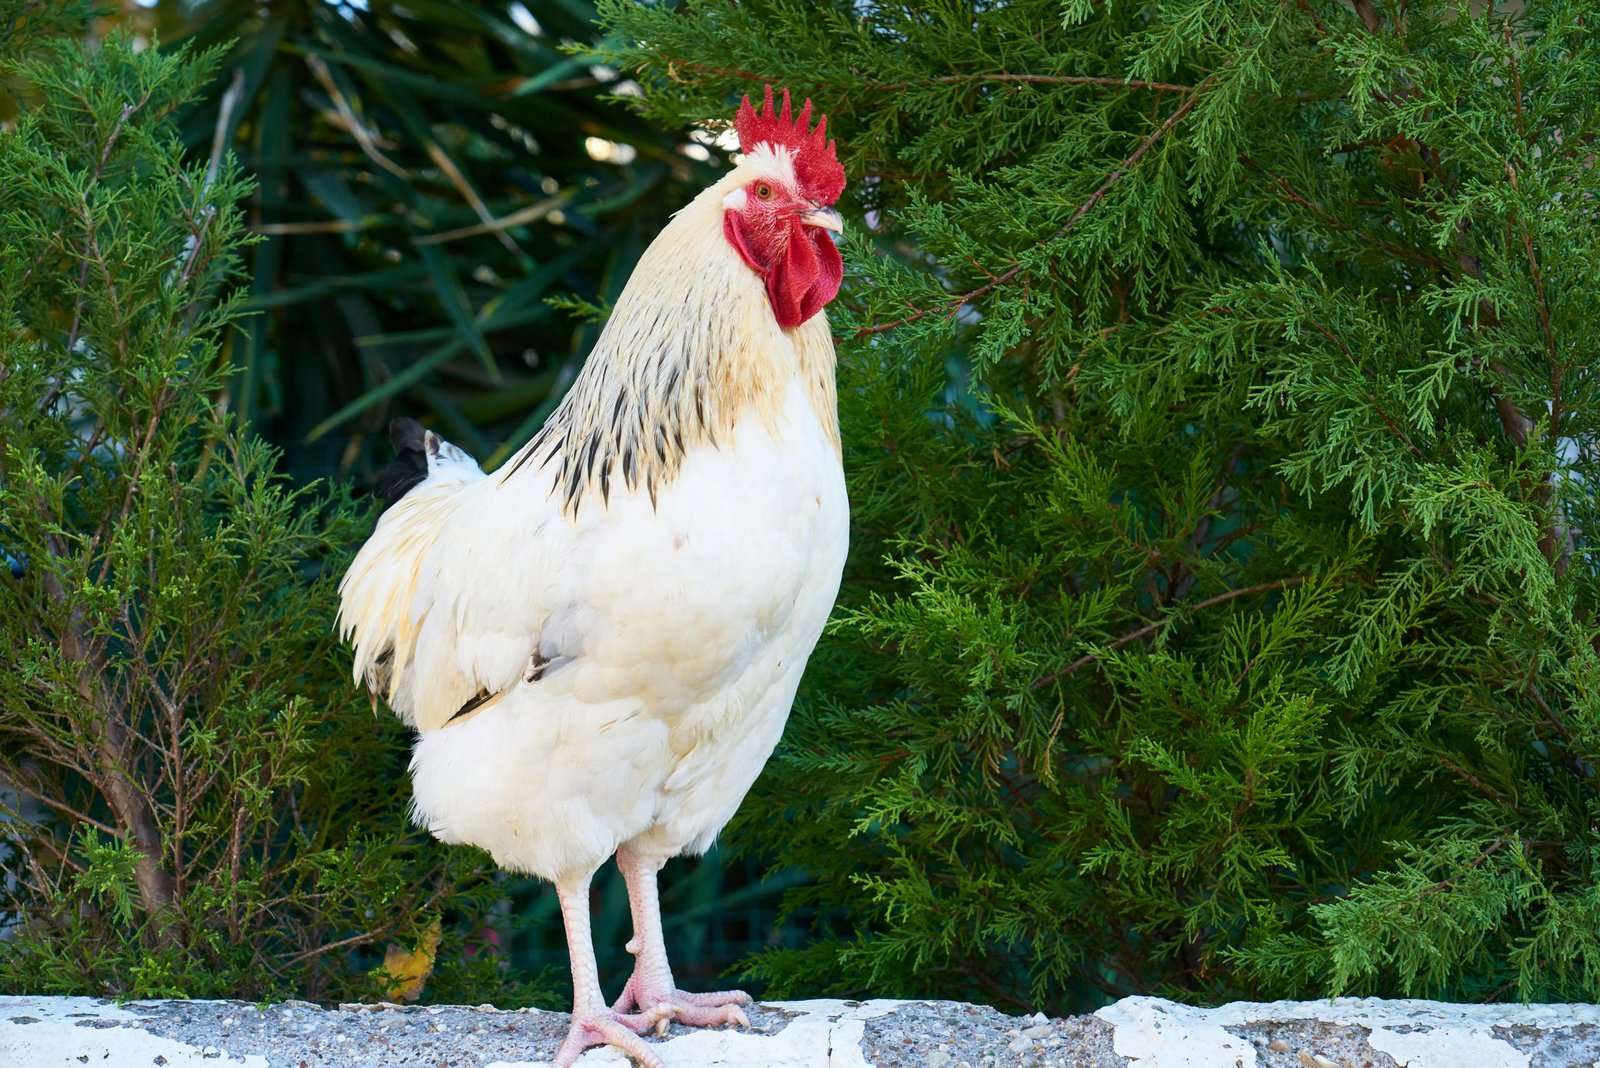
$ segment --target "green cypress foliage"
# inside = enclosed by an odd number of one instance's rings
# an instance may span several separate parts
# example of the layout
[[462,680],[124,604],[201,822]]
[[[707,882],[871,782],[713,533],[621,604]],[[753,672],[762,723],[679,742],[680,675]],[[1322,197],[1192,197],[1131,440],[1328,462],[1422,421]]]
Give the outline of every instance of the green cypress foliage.
[[1355,993],[1600,999],[1600,560],[1600,410],[1596,138],[1600,135],[1600,58],[1591,5],[1293,0],[1017,0],[1003,3],[805,4],[763,0],[646,6],[611,0],[602,14],[623,40],[609,60],[640,73],[650,113],[672,121],[725,121],[738,94],[784,84],[828,113],[850,175],[847,290],[833,309],[856,543],[835,623],[816,657],[780,754],[747,803],[735,837],[813,878],[788,903],[820,932],[811,946],[757,955],[752,969],[781,992],[853,991],[980,998],[1005,1006],[1080,1008],[1135,991],[1198,999]]
[[[217,52],[160,51],[117,33],[97,47],[41,31],[83,35],[87,5],[0,4],[1,69],[22,110],[13,128],[0,132],[0,990],[100,994],[354,997],[382,990],[372,976],[387,944],[423,941],[431,922],[467,926],[486,899],[486,857],[425,842],[405,826],[404,732],[375,717],[350,685],[331,629],[339,558],[363,527],[345,496],[316,487],[293,490],[273,471],[277,454],[239,426],[222,403],[229,362],[218,344],[238,314],[237,265],[246,238],[238,205],[250,186],[230,158],[185,159],[174,116],[213,75]],[[481,1000],[492,976],[479,956],[474,993]]]

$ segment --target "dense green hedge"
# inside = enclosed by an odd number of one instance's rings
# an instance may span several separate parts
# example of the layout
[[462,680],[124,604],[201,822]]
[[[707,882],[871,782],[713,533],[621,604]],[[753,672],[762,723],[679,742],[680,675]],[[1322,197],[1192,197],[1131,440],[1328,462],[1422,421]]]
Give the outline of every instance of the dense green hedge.
[[869,5],[723,1],[647,7],[614,0],[601,6],[621,65],[646,83],[649,113],[672,122],[721,118],[736,94],[782,83],[827,110],[851,179],[846,293],[834,317],[856,544],[844,594],[779,756],[742,811],[739,837],[815,878],[790,901],[820,915],[814,944],[755,956],[753,970],[783,990],[972,997],[1007,1006],[1083,1007],[1132,991],[1205,999],[1356,992],[1549,999],[1600,997],[1600,643],[1595,480],[1600,474],[1595,136],[1600,135],[1600,63],[1591,5],[1275,0]]
[[[333,566],[363,527],[346,494],[318,486],[295,489],[273,469],[278,456],[226,414],[223,339],[240,312],[239,255],[247,245],[240,203],[252,186],[231,157],[186,158],[173,117],[209,78],[218,54],[142,49],[123,32],[88,46],[70,7],[52,27],[36,4],[0,6],[0,26],[25,30],[0,42],[11,54],[3,71],[24,105],[15,129],[0,134],[0,550],[0,947],[0,990],[127,995],[368,997],[384,991],[378,969],[388,944],[410,945],[441,918],[460,931],[499,897],[482,854],[446,849],[407,829],[404,732],[376,718],[346,680],[346,661],[331,635]],[[441,995],[529,997],[453,938],[434,983]]]

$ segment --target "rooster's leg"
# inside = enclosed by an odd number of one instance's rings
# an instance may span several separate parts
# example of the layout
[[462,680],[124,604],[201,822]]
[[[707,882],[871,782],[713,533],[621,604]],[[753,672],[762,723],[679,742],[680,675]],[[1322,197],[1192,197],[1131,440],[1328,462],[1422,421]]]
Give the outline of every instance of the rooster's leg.
[[641,856],[624,847],[617,851],[616,859],[627,885],[634,926],[634,937],[626,946],[636,959],[635,970],[614,1007],[618,1012],[637,1007],[642,1013],[669,1006],[672,1019],[693,1026],[713,1026],[735,1023],[748,1028],[748,1019],[739,1006],[751,1002],[749,995],[738,990],[698,994],[677,990],[666,953],[661,923],[656,875],[664,862],[660,859]]
[[589,899],[590,874],[580,878],[559,882],[556,886],[560,902],[571,963],[574,994],[571,1028],[553,1063],[553,1068],[570,1068],[584,1050],[596,1046],[611,1045],[637,1061],[641,1068],[664,1068],[663,1063],[638,1035],[663,1026],[673,1015],[672,1005],[657,1005],[630,1015],[611,1010],[604,1001],[590,932]]

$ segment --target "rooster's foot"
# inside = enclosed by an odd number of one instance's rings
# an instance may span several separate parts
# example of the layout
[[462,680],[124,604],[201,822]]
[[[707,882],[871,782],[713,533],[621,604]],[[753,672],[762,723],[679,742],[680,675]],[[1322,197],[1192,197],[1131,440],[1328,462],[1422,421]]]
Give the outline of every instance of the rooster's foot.
[[675,1012],[671,1005],[659,1004],[633,1014],[608,1011],[603,1008],[597,1013],[574,1013],[571,1029],[552,1063],[552,1068],[570,1068],[585,1050],[598,1046],[612,1046],[633,1059],[642,1068],[665,1068],[664,1064],[640,1035],[652,1030],[662,1033]]
[[629,980],[615,1006],[614,1012],[636,1007],[644,1011],[667,1008],[671,1015],[656,1026],[658,1035],[665,1035],[669,1020],[694,1027],[710,1027],[733,1025],[750,1028],[749,1020],[740,1006],[750,1004],[752,1000],[748,994],[738,990],[703,993],[691,993],[672,988],[656,990],[636,981],[636,977]]

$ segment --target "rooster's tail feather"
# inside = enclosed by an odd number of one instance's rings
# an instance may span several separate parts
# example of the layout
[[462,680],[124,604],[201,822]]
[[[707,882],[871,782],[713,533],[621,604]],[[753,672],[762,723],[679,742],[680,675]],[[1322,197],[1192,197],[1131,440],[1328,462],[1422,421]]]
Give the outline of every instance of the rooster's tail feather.
[[427,433],[417,420],[403,418],[390,421],[389,433],[396,455],[396,459],[374,476],[372,493],[383,501],[382,510],[386,511],[409,491],[427,478],[429,471],[427,456]]
[[415,719],[409,696],[410,668],[424,613],[418,611],[417,589],[431,549],[437,544],[466,487],[485,476],[468,454],[407,418],[393,421],[390,432],[398,458],[375,477],[374,491],[385,503],[375,531],[363,546],[340,583],[339,632],[354,648],[353,678],[364,683],[374,695],[382,694],[403,720]]

